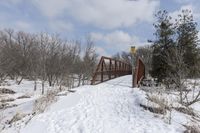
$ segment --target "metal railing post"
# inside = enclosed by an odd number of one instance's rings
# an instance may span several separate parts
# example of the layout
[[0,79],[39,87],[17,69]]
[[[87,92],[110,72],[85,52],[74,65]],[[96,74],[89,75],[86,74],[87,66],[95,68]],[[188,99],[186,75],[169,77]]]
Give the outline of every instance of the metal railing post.
[[104,68],[103,70],[103,68],[104,64],[103,66],[104,58],[101,63],[102,63],[101,66],[101,82],[103,82],[103,75],[104,77],[103,73]]

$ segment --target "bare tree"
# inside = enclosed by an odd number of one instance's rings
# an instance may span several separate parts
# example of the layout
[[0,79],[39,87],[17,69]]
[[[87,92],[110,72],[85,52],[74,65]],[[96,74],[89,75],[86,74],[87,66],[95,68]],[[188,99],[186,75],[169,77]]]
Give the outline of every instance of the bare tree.
[[167,64],[169,67],[168,71],[168,75],[164,82],[164,83],[167,87],[167,88],[171,89],[173,88],[179,91],[179,93],[180,103],[186,106],[188,106],[199,101],[200,101],[200,90],[193,98],[189,97],[190,90],[187,89],[187,78],[186,80],[189,71],[187,65],[184,63],[183,54],[184,51],[179,47],[172,47],[169,51],[164,54],[166,55],[165,57]]
[[8,76],[10,76],[13,80],[15,76],[19,74],[19,70],[17,69],[19,66],[19,62],[17,62],[17,60],[20,56],[19,51],[19,47],[17,47],[14,38],[14,31],[10,30],[5,30],[1,32],[1,46],[0,67],[1,71]]
[[142,58],[143,61],[145,65],[145,67],[146,71],[145,69],[146,74],[149,74],[152,68],[151,69],[152,61],[152,54],[153,50],[151,46],[149,45],[145,46],[143,46],[138,48],[137,51],[137,55],[141,58]]
[[[59,84],[61,85],[65,77],[67,81],[67,86],[72,87],[74,87],[74,74],[76,74],[75,68],[78,67],[74,65],[76,65],[76,61],[80,56],[80,43],[77,41],[73,41],[69,43],[71,44],[70,45],[66,43],[62,49],[61,51],[63,51],[61,55],[61,57],[60,64],[63,64],[61,65],[60,66],[59,73],[60,77],[59,75],[60,82]],[[80,69],[80,66],[79,67]]]
[[111,57],[117,60],[120,60],[121,58],[121,54],[119,52],[115,54]]
[[122,61],[123,61],[130,64],[132,63],[131,54],[130,52],[122,52],[121,55]]
[[34,80],[35,84],[34,89],[35,91],[37,88],[37,79],[40,79],[42,82],[42,94],[44,94],[45,87],[45,82],[49,82],[49,86],[58,85],[60,86],[60,91],[63,84],[69,87],[69,88],[74,87],[74,83],[75,77],[79,79],[78,85],[84,84],[86,80],[89,80],[94,68],[96,64],[97,55],[95,49],[93,41],[89,38],[86,39],[86,48],[83,57],[81,57],[81,45],[80,41],[64,41],[57,35],[50,35],[46,33],[35,34],[31,34],[20,31],[16,33],[12,30],[6,30],[0,31],[0,77],[2,80],[9,77],[16,80],[19,85],[24,78]]
[[84,52],[83,62],[83,66],[84,70],[82,82],[83,86],[85,84],[85,80],[89,80],[89,79],[94,71],[95,65],[96,67],[97,59],[97,55],[95,50],[94,43],[89,36],[86,40],[86,44],[87,46]]
[[45,64],[47,56],[47,51],[48,45],[45,43],[48,43],[48,35],[46,33],[42,33],[38,36],[37,40],[38,38],[39,48],[40,57],[39,59],[40,75],[39,74],[41,81],[42,79],[42,94],[44,94],[44,84],[47,78],[46,71],[46,66]]

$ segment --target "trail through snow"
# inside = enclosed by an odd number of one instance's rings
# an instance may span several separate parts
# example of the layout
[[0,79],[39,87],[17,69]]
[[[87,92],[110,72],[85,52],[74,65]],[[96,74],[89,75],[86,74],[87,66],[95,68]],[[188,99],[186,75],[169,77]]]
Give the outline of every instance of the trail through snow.
[[49,110],[42,114],[35,116],[26,127],[21,130],[22,133],[175,133],[183,131],[183,127],[179,124],[174,124],[170,125],[165,123],[161,118],[155,116],[151,113],[140,108],[139,105],[140,102],[145,102],[145,93],[137,88],[131,88],[131,76],[125,76],[94,86],[84,86],[77,88],[75,93],[71,93],[70,95],[61,97],[59,101],[51,106]]

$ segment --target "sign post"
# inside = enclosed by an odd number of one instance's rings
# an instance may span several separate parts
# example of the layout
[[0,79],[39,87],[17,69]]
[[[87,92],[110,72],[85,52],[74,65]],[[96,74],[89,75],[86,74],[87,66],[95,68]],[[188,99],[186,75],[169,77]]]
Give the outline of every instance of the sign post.
[[131,50],[132,64],[132,88],[136,87],[134,85],[134,79],[135,65],[135,60],[136,56],[135,58],[136,52],[136,47],[135,46],[131,46]]

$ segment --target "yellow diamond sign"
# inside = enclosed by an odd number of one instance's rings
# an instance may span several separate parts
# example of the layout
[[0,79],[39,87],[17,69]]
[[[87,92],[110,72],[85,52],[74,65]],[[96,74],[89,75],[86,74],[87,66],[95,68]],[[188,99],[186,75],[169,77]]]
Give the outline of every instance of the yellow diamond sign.
[[135,46],[131,46],[131,53],[134,54],[136,53],[136,49]]

